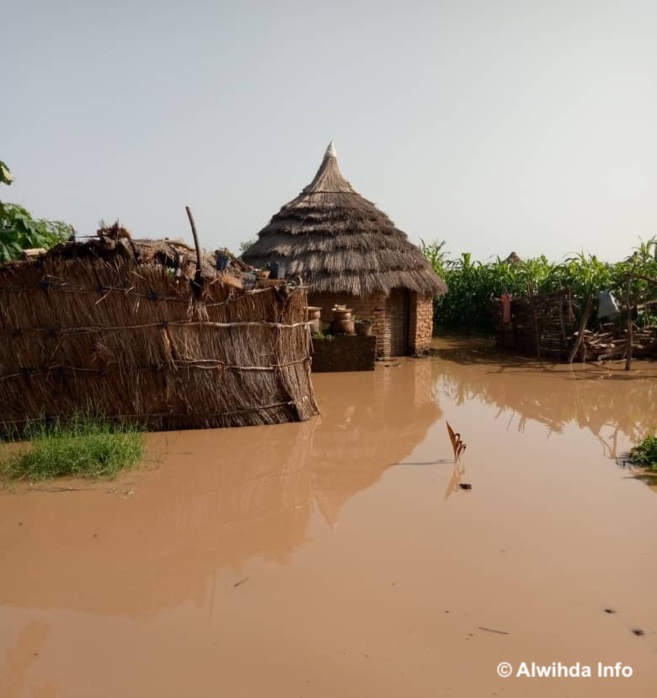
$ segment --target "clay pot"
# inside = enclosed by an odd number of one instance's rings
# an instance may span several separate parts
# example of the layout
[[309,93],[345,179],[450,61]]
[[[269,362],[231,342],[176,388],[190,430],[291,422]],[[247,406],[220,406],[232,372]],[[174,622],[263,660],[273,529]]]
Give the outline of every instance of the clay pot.
[[356,336],[371,336],[372,332],[373,324],[370,322],[356,322],[355,325]]
[[340,334],[355,335],[355,324],[352,318],[352,309],[336,306],[333,310],[333,321],[331,324],[331,332],[334,334]]
[[355,324],[353,320],[349,319],[350,320],[335,320],[331,323],[330,328],[331,333],[337,335],[342,334],[351,335],[355,335]]
[[312,334],[316,334],[320,333],[321,329],[321,312],[322,308],[314,306],[309,306],[306,308],[307,314],[307,318],[309,325],[310,330]]
[[332,309],[334,321],[351,320],[353,309],[347,308],[343,306],[337,306]]

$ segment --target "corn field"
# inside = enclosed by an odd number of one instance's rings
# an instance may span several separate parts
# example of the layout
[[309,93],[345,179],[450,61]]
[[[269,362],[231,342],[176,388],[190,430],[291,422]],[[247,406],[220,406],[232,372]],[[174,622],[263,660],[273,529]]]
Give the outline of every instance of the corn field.
[[521,261],[509,262],[498,257],[495,261],[484,263],[472,260],[471,252],[462,253],[457,259],[449,259],[445,250],[445,242],[421,243],[421,249],[436,273],[446,281],[449,289],[446,295],[434,301],[434,326],[449,330],[492,332],[490,301],[506,293],[519,297],[569,289],[582,309],[589,295],[595,298],[601,290],[611,290],[620,302],[626,299],[628,274],[636,275],[632,283],[632,304],[640,307],[636,324],[645,325],[656,321],[657,305],[645,305],[647,301],[657,299],[657,285],[636,277],[642,276],[657,280],[657,236],[646,242],[642,242],[626,259],[615,263],[603,262],[594,255],[581,253],[558,263],[552,263],[544,255]]

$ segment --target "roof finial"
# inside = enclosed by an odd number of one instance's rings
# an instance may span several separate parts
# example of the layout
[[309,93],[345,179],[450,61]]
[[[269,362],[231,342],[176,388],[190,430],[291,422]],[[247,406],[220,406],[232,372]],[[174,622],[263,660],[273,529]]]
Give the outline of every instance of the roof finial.
[[334,141],[332,140],[327,148],[325,156],[328,157],[337,157],[336,149],[335,148]]

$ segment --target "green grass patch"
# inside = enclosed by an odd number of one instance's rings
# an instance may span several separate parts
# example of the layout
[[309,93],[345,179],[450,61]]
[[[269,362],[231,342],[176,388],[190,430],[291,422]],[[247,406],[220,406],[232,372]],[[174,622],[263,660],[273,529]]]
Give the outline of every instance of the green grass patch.
[[23,441],[17,444],[3,445],[0,452],[0,477],[13,480],[44,480],[64,477],[87,478],[112,478],[120,471],[131,467],[144,457],[143,435],[137,427],[109,425],[100,420],[76,418],[64,426],[58,422],[49,425],[39,424],[28,427],[22,435]]
[[657,470],[657,436],[648,436],[630,451],[630,457],[633,463],[656,470]]

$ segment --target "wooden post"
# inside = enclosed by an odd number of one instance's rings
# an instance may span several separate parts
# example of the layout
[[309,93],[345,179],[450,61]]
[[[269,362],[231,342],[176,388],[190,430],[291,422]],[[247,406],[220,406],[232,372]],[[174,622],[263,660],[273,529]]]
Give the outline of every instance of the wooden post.
[[537,358],[541,359],[540,342],[540,336],[537,316],[535,304],[535,296],[531,295],[530,298],[533,320],[535,339],[535,345]]
[[564,295],[560,293],[559,300],[559,315],[561,334],[561,345],[560,358],[563,358],[565,352],[567,340],[565,326],[563,307],[564,301]]
[[571,365],[578,351],[582,341],[584,332],[592,309],[593,300],[593,296],[589,295],[583,312],[578,330],[578,334],[577,339],[572,349],[568,358],[568,363]]
[[192,230],[196,252],[197,265],[196,274],[196,281],[198,281],[201,274],[201,252],[194,220],[190,207],[186,205],[186,210],[190,223]]
[[628,282],[626,298],[627,318],[627,327],[626,348],[625,352],[626,356],[625,370],[630,372],[632,363],[633,326],[632,325],[631,291],[632,277],[631,273],[628,277]]

